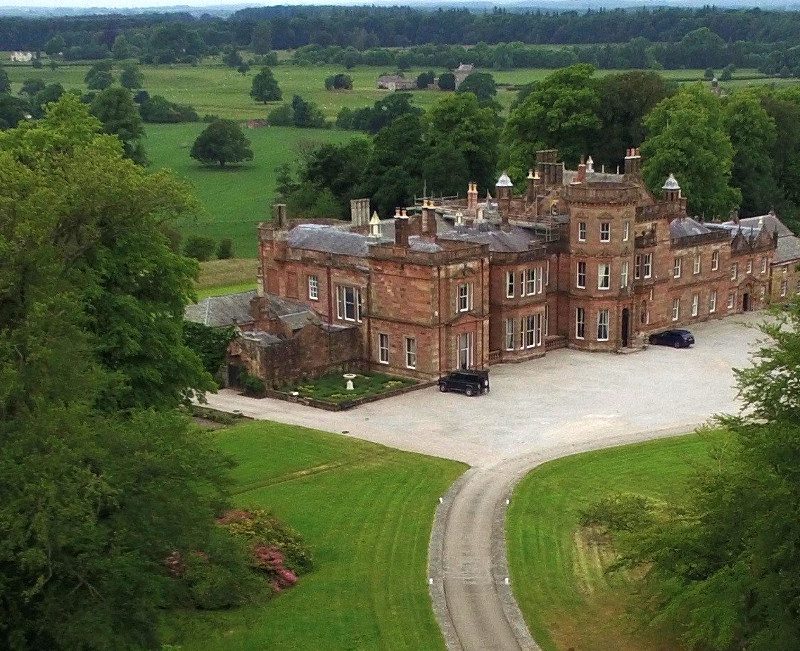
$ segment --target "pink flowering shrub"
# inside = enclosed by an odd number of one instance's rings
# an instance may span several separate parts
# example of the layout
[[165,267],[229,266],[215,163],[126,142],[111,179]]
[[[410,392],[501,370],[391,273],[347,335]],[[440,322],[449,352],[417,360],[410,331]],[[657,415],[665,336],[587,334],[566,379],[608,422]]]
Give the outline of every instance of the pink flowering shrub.
[[272,590],[276,593],[294,585],[298,581],[298,576],[310,570],[313,564],[310,551],[299,534],[280,521],[270,512],[263,510],[252,510],[234,509],[226,512],[218,518],[218,523],[235,537],[245,542],[250,552],[251,566],[256,570],[265,574]]

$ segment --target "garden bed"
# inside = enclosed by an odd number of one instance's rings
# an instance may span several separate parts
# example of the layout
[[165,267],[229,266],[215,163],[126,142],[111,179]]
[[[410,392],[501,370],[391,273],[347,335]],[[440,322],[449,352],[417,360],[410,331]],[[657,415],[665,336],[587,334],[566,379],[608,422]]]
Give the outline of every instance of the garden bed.
[[384,398],[401,394],[428,386],[430,382],[422,383],[416,380],[391,376],[379,373],[365,373],[353,374],[353,390],[349,391],[346,388],[347,381],[341,373],[332,373],[313,380],[309,380],[277,390],[266,390],[266,396],[282,399],[328,410],[339,411]]

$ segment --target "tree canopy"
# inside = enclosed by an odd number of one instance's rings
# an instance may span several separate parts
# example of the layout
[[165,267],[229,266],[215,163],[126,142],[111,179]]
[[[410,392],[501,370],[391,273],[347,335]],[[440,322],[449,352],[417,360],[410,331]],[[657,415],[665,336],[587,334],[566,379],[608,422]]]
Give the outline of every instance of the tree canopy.
[[225,167],[228,163],[237,163],[253,159],[253,153],[248,140],[237,123],[231,120],[215,120],[197,137],[191,149],[190,156],[205,164],[216,163],[221,167]]
[[250,93],[254,100],[266,103],[272,101],[280,101],[282,98],[282,93],[274,76],[270,68],[264,67],[259,73],[254,76]]

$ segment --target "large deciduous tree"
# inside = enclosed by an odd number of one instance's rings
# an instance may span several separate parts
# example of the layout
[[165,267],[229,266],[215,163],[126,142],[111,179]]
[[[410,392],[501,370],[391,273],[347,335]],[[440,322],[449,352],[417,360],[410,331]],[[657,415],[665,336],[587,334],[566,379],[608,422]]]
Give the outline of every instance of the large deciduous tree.
[[493,100],[497,92],[496,84],[493,77],[490,73],[478,72],[474,72],[467,76],[459,86],[456,92],[461,93],[472,92],[481,103],[487,103]]
[[91,113],[100,120],[106,133],[116,135],[123,144],[125,156],[142,165],[146,163],[146,157],[142,143],[144,132],[143,122],[139,110],[133,100],[131,92],[125,88],[119,87],[112,87],[104,90],[96,95],[91,104]]
[[205,129],[196,139],[191,149],[190,156],[199,161],[206,164],[215,163],[222,167],[230,163],[237,163],[253,159],[253,153],[248,140],[237,123],[231,120],[216,120],[210,124]]
[[280,101],[282,98],[282,93],[274,76],[270,68],[264,67],[259,73],[254,76],[250,93],[250,96],[255,100],[265,103],[273,101]]
[[532,87],[526,96],[511,112],[505,127],[504,138],[507,150],[507,167],[512,176],[519,178],[534,164],[536,150],[546,148],[558,148],[566,165],[573,166],[577,164],[581,156],[589,153],[597,138],[601,125],[598,113],[600,98],[592,65],[578,64],[556,71]]
[[11,86],[9,76],[4,68],[0,67],[0,94],[5,93],[11,93]]
[[0,645],[4,648],[94,649],[158,647],[159,609],[174,604],[179,594],[163,565],[168,555],[206,549],[217,534],[213,518],[225,501],[227,460],[214,451],[209,440],[172,409],[195,389],[208,389],[212,383],[199,358],[182,342],[183,314],[198,267],[172,251],[165,230],[175,217],[194,213],[196,207],[183,186],[166,173],[149,174],[123,157],[119,139],[101,133],[101,124],[75,96],[67,94],[48,108],[46,118],[0,133],[0,539]]
[[723,121],[719,98],[701,85],[685,85],[674,95],[660,102],[646,118],[645,123],[648,135],[642,144],[641,151],[644,158],[643,175],[648,188],[657,193],[670,173],[674,173],[687,197],[689,211],[708,219],[727,216],[729,211],[740,204],[741,194],[731,183],[734,151]]
[[773,173],[772,152],[776,142],[777,134],[775,122],[767,113],[762,106],[757,95],[751,92],[740,91],[725,100],[723,111],[723,119],[734,150],[732,173],[732,184],[741,191],[741,214],[746,217],[764,213],[774,207],[779,196],[779,192]]

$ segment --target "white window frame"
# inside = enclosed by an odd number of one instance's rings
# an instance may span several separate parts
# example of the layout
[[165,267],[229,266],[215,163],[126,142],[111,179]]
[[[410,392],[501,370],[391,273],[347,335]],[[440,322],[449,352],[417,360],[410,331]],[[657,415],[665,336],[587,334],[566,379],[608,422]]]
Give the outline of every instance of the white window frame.
[[693,266],[693,274],[696,275],[701,273],[701,255],[697,253],[694,257]]
[[673,278],[677,279],[681,277],[682,271],[682,257],[675,257],[673,267]]
[[462,283],[458,285],[457,310],[460,313],[469,311],[473,307],[472,296],[472,283]]
[[389,364],[389,335],[385,333],[379,333],[378,338],[378,349],[379,357],[378,361],[382,364]]
[[678,321],[680,317],[680,298],[674,298],[672,306],[672,321]]
[[622,262],[621,268],[620,279],[620,287],[625,290],[628,286],[629,272],[629,263],[627,260]]
[[731,272],[730,279],[735,281],[738,277],[738,263],[735,262],[731,264]]
[[582,289],[586,288],[586,261],[578,261],[576,264],[576,287]]
[[577,307],[575,314],[575,338],[581,340],[585,340],[585,309],[582,307]]
[[648,253],[643,255],[643,278],[647,279],[651,278],[652,274],[652,253]]
[[598,263],[598,281],[597,285],[599,290],[610,290],[611,267],[610,263]]
[[717,295],[717,290],[712,290],[709,294],[709,313],[716,313]]
[[630,235],[630,222],[626,220],[626,221],[623,222],[623,236],[622,241],[626,243],[629,239]]
[[416,369],[417,363],[417,343],[415,337],[405,337],[405,358],[406,368],[412,369]]
[[747,274],[752,274],[753,266],[753,261],[752,259],[748,259],[747,264]]
[[319,285],[318,276],[313,274],[308,276],[308,298],[315,301],[319,300]]
[[711,270],[716,272],[719,268],[719,251],[715,249],[712,253],[711,264]]
[[544,310],[544,335],[545,337],[549,336],[549,304],[545,303]]
[[695,293],[692,297],[691,310],[691,316],[694,317],[698,316],[699,312],[699,294]]
[[505,351],[513,351],[515,347],[515,319],[511,318],[505,320]]
[[761,261],[761,269],[760,273],[764,275],[767,271],[767,260],[766,256],[762,256]]
[[[759,295],[760,295],[760,299],[764,301],[766,293],[766,288],[763,284],[760,288]],[[788,282],[787,284],[787,291],[788,289]]]
[[514,298],[515,294],[516,276],[515,272],[511,271],[506,271],[506,298]]
[[607,243],[611,241],[611,222],[600,222],[600,242]]
[[524,293],[528,296],[535,295],[537,292],[537,280],[540,286],[542,281],[539,279],[538,268],[530,268],[525,270],[525,276]]
[[457,360],[458,368],[462,369],[462,353],[466,353],[463,356],[465,362],[466,368],[472,368],[474,361],[474,353],[473,332],[464,332],[456,336],[457,344]]
[[641,275],[642,256],[640,254],[636,254],[634,260],[634,279],[640,279]]
[[[337,319],[352,322],[361,322],[361,304],[360,289],[356,287],[344,285],[336,285]],[[351,303],[353,306],[353,317],[347,317],[348,307]],[[348,301],[348,293],[352,292],[352,300]]]
[[524,345],[526,349],[534,348],[536,345],[536,322],[535,315],[528,315],[523,319],[524,329]]
[[727,307],[728,310],[734,309],[736,301],[736,297],[735,292],[729,292],[728,296]]
[[545,280],[544,282],[545,286],[549,286],[550,282],[550,259],[546,260],[545,269]]
[[781,279],[780,284],[780,297],[784,297],[787,295],[788,291],[788,281],[785,277]]
[[587,233],[587,225],[585,221],[579,221],[578,224],[578,242],[585,242]]
[[597,314],[597,341],[609,341],[610,323],[610,314],[608,309],[600,309]]

